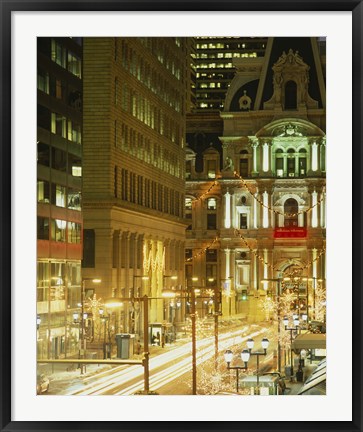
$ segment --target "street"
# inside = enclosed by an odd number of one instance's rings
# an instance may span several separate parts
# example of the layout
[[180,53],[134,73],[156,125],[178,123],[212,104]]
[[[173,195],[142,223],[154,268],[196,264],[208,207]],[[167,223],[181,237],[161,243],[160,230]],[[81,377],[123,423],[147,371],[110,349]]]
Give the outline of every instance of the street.
[[[143,366],[125,366],[127,365],[104,370],[94,375],[76,376],[79,372],[74,372],[70,380],[61,380],[52,382],[49,394],[78,395],[131,395],[143,390],[144,383],[143,378]],[[191,341],[179,341],[179,345],[166,347],[165,352],[155,355],[151,355],[150,362],[150,390],[154,391],[161,395],[166,394],[191,394]],[[223,354],[226,349],[236,346],[239,353],[246,345],[247,339],[251,337],[255,339],[257,348],[260,341],[267,331],[265,327],[254,325],[244,325],[243,328],[230,328],[224,329],[220,332],[218,345],[220,362],[223,358]],[[205,337],[197,340],[197,366],[199,371],[201,366],[207,365],[209,360],[214,359],[214,337]],[[260,363],[260,369],[264,368],[263,364],[268,364],[273,360],[274,342],[272,340],[267,354]],[[253,371],[256,361],[251,357],[248,368]],[[203,389],[198,389],[198,375],[197,384],[198,393],[203,393]]]

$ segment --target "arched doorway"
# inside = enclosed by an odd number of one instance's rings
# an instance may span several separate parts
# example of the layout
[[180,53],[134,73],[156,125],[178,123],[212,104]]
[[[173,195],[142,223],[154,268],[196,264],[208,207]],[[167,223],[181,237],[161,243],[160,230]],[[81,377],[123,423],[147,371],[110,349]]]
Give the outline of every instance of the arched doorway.
[[287,227],[297,227],[298,225],[298,205],[297,201],[293,198],[290,198],[285,201],[284,206],[284,226]]

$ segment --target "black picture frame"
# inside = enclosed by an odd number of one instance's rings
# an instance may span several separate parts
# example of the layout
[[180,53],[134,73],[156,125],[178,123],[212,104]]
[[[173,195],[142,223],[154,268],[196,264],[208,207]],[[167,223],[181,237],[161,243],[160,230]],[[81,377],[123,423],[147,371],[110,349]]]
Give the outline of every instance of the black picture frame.
[[[1,246],[0,272],[1,276],[0,305],[1,310],[0,333],[0,349],[1,353],[0,374],[0,421],[1,431],[73,431],[77,430],[96,431],[118,430],[148,432],[173,429],[184,431],[239,429],[247,431],[291,430],[310,431],[328,430],[355,431],[362,431],[362,348],[361,344],[362,332],[361,312],[363,308],[361,292],[362,271],[361,242],[362,235],[361,228],[362,146],[362,49],[363,6],[361,0],[281,0],[277,1],[259,0],[213,1],[193,0],[174,1],[160,0],[156,1],[138,0],[129,1],[111,0],[105,1],[95,0],[43,1],[21,0],[0,0],[1,22],[1,144],[0,148],[1,172],[1,228],[0,232]],[[185,422],[181,421],[165,422],[156,420],[152,422],[112,422],[91,421],[81,422],[61,421],[49,422],[40,420],[35,422],[19,421],[12,421],[11,410],[12,406],[11,379],[12,362],[11,353],[11,331],[12,235],[11,187],[12,175],[11,142],[11,80],[11,13],[18,11],[109,11],[117,11],[261,11],[351,11],[353,23],[352,43],[353,47],[353,171],[353,189],[351,194],[353,206],[353,249],[352,253],[353,297],[353,323],[352,364],[353,370],[352,421],[342,422],[283,421],[229,422],[221,421]]]

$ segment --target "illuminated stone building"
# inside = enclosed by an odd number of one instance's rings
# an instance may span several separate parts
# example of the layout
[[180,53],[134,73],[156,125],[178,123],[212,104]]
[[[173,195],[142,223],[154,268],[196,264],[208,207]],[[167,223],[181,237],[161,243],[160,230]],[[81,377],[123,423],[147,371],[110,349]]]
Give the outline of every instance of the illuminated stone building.
[[[301,277],[298,296],[305,297],[309,294],[310,318],[314,317],[315,290],[318,284],[325,284],[325,174],[326,122],[325,99],[325,72],[324,42],[313,38],[269,38],[264,57],[231,59],[237,71],[230,83],[218,122],[216,114],[189,114],[187,125],[186,178],[186,217],[191,221],[187,230],[186,251],[186,280],[198,277],[198,286],[216,291],[216,298],[222,298],[221,310],[224,316],[240,314],[252,321],[265,320],[266,316],[261,310],[261,298],[270,293],[277,293],[283,283],[283,277],[297,269]],[[306,300],[300,306],[306,310]]]
[[[188,47],[185,38],[147,38],[85,38],[83,48],[84,93],[83,186],[84,247],[83,273],[86,278],[98,277],[103,281],[96,287],[96,296],[104,301],[110,298],[130,298],[148,295],[154,299],[150,301],[150,322],[169,324],[182,321],[182,312],[172,300],[162,300],[162,291],[166,288],[182,289],[184,285],[184,259],[185,237],[184,206],[185,182],[184,164],[185,154],[185,114]],[[115,332],[141,333],[142,316],[138,302],[124,301],[122,306],[108,312],[113,318]]]
[[79,309],[81,280],[82,238],[81,196],[82,152],[82,63],[82,53],[81,40],[77,38],[38,38],[37,69],[37,327],[37,351],[40,358],[58,357],[73,354],[78,350],[77,345],[79,330],[72,322],[72,313]]

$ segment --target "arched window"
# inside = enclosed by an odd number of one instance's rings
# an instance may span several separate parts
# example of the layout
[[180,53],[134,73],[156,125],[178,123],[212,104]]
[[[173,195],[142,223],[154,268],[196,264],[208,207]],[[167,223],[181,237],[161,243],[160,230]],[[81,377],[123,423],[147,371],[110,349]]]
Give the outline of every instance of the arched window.
[[298,204],[296,200],[292,198],[290,198],[285,201],[284,206],[284,215],[285,213],[284,222],[284,226],[287,227],[293,227],[298,226]]
[[307,149],[300,149],[299,154],[299,176],[302,177],[306,176],[307,165],[306,150]]
[[297,84],[293,81],[289,81],[288,80],[285,86],[285,110],[296,110],[297,108]]

